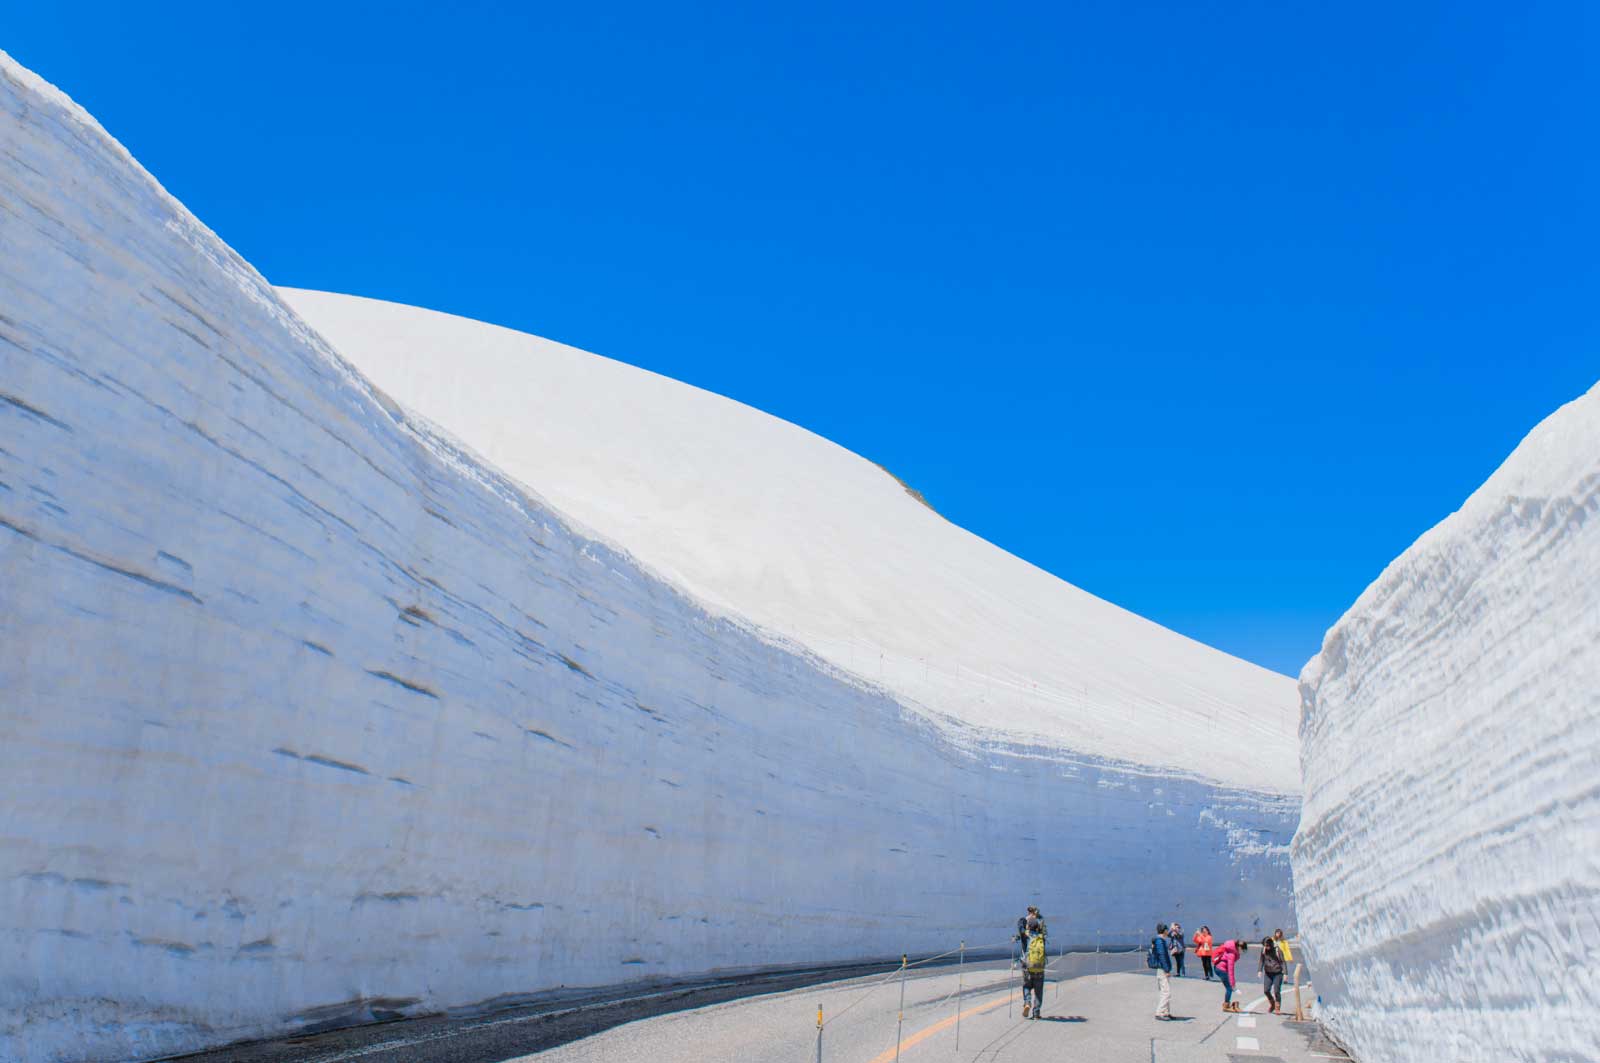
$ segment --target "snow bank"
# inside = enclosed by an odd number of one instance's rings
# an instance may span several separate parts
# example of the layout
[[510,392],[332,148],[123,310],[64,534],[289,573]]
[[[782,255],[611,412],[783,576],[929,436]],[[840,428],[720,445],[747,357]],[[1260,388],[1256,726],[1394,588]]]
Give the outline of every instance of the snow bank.
[[1405,1063],[1438,1060],[1535,1061],[1600,1059],[1600,979],[1593,952],[1600,935],[1600,654],[1600,389],[1599,385],[1540,424],[1466,504],[1393,562],[1338,623],[1302,674],[1304,817],[1293,848],[1296,901],[1327,1023],[1365,1060]]
[[[0,1058],[19,1061],[122,1060],[569,987],[925,951],[1002,937],[1023,900],[1037,897],[1057,927],[1131,928],[1177,910],[1225,927],[1260,926],[1283,918],[1295,799],[950,720],[939,721],[739,617],[718,614],[615,547],[576,530],[559,512],[374,389],[78,108],[0,54],[0,855]],[[821,536],[852,516],[794,512]],[[1157,657],[1160,646],[1103,647]]]

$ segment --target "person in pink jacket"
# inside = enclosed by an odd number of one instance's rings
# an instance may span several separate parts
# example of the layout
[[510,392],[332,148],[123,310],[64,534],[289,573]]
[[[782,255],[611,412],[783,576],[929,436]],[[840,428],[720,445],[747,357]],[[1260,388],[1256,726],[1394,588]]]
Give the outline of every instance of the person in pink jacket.
[[1212,959],[1213,967],[1224,986],[1225,995],[1223,1007],[1224,1012],[1238,1012],[1240,1008],[1233,998],[1236,981],[1236,967],[1239,956],[1248,950],[1247,940],[1237,939],[1226,941],[1214,947]]

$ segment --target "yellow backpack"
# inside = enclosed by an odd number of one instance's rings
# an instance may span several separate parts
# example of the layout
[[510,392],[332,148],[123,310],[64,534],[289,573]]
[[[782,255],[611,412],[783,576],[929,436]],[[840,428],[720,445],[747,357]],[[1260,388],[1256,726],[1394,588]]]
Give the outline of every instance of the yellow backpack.
[[1035,934],[1028,941],[1025,964],[1027,971],[1043,971],[1047,962],[1046,943],[1043,934]]

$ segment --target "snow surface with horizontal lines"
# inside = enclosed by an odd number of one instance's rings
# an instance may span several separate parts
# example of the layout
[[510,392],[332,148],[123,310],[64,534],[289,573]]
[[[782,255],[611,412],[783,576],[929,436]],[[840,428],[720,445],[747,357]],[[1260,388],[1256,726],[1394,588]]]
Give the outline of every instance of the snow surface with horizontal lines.
[[1600,936],[1600,389],[1600,384],[1538,425],[1466,504],[1394,561],[1336,625],[1302,675],[1304,808],[1293,859],[1297,906],[1325,1021],[1361,1060],[1420,1063],[1438,1060],[1535,1061],[1600,1060],[1600,970],[1594,961]]
[[[525,467],[510,475],[380,392],[72,102],[0,54],[0,947],[0,1058],[22,1062],[148,1059],[229,1042],[570,991],[747,969],[918,954],[1003,941],[1021,904],[1037,900],[1063,941],[1129,933],[1173,912],[1236,929],[1280,925],[1289,907],[1287,854],[1298,798],[1213,758],[1200,720],[1208,704],[1241,741],[1272,750],[1272,678],[1106,606],[936,521],[879,472],[810,436],[786,445],[754,411],[722,412],[725,443],[771,471],[841,480],[835,506],[808,510],[794,495],[752,499],[824,540],[876,546],[901,579],[920,550],[979,567],[928,575],[962,592],[939,600],[1027,631],[1008,604],[1077,648],[1011,680],[1086,667],[1086,701],[1030,723],[996,693],[972,704],[903,698],[903,676],[846,666],[712,592],[762,580],[758,528],[691,480],[635,487],[590,471],[585,525],[604,525],[602,502],[712,537],[736,580],[626,553],[649,543],[584,531],[555,503],[565,481]],[[838,595],[843,613],[900,623],[879,582],[850,586],[798,563],[770,569],[774,602]],[[569,402],[605,407],[582,389],[651,405],[630,415],[658,427],[679,401],[701,422],[701,392],[602,380],[580,370],[560,383]],[[921,653],[982,635],[971,617],[930,622],[945,641],[892,643]],[[594,421],[590,445],[603,452],[630,417],[627,406]]]
[[790,423],[721,396],[606,358],[511,330],[421,309],[362,298],[280,289],[287,303],[379,387],[569,515],[723,615],[740,617],[888,690],[935,721],[952,717],[967,728],[1287,793],[1299,792],[1293,731],[1297,698],[1293,681],[1195,642],[1066,583],[939,517],[875,464]]

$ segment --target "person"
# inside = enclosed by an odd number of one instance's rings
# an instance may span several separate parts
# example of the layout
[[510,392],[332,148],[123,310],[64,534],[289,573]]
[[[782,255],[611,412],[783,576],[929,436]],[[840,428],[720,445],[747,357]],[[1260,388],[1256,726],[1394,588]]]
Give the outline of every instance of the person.
[[1268,1002],[1268,1014],[1277,1014],[1281,1009],[1281,993],[1284,971],[1284,963],[1274,937],[1268,936],[1262,940],[1262,949],[1259,965],[1263,980],[1264,992]]
[[1019,943],[1019,956],[1026,948],[1028,934],[1027,925],[1028,920],[1040,918],[1038,906],[1030,905],[1026,909],[1025,914],[1017,919],[1017,930],[1014,940]]
[[[1036,909],[1030,909],[1033,913],[1027,919],[1024,926],[1026,936],[1023,947],[1023,1019],[1038,1019],[1042,1012],[1044,992],[1044,975],[1047,964],[1047,938],[1044,924]],[[1030,993],[1032,998],[1030,1015]]]
[[1247,941],[1240,938],[1225,941],[1220,945],[1214,946],[1212,958],[1213,968],[1219,980],[1223,983],[1225,994],[1223,1008],[1224,1012],[1237,1012],[1241,1010],[1233,998],[1236,981],[1236,964],[1239,957],[1247,951]]
[[1147,957],[1147,965],[1155,970],[1158,989],[1158,999],[1155,1016],[1159,1020],[1168,1020],[1172,1019],[1171,1008],[1171,977],[1172,965],[1167,925],[1159,922],[1156,927],[1156,935],[1151,941],[1149,953]]
[[1185,946],[1182,926],[1174,921],[1169,930],[1170,951],[1172,959],[1174,977],[1184,977],[1184,964]]
[[1294,962],[1294,958],[1290,943],[1285,937],[1282,928],[1275,930],[1273,936],[1274,944],[1286,966]]
[[1196,953],[1201,962],[1204,980],[1213,980],[1212,955],[1212,935],[1207,926],[1203,926],[1196,932],[1194,940]]

